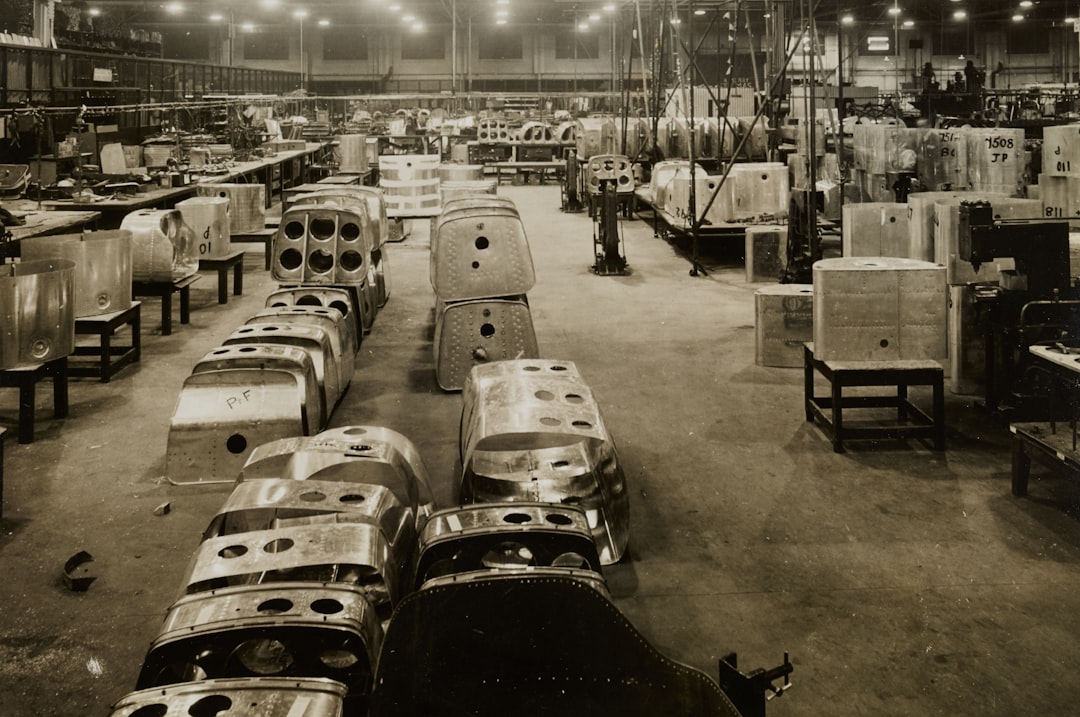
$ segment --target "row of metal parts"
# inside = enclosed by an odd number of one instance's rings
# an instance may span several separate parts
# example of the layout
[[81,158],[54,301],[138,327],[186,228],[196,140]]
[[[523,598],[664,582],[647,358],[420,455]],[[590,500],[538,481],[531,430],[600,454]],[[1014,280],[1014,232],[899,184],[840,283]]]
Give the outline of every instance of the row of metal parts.
[[598,596],[589,599],[615,614],[600,567],[619,560],[628,542],[628,503],[624,476],[594,398],[572,362],[521,359],[474,367],[466,383],[459,447],[462,456],[461,507],[436,512],[426,468],[413,444],[400,434],[381,427],[353,426],[258,445],[244,464],[232,494],[209,525],[188,566],[180,594],[148,651],[134,692],[116,703],[114,717],[216,714],[294,717],[368,713],[374,694],[392,675],[376,677],[385,639],[395,630],[391,613],[408,594],[498,583],[506,590],[526,589],[540,581],[567,581]]
[[445,390],[461,390],[472,367],[494,361],[538,356],[539,352],[526,293],[535,285],[535,271],[523,223],[514,202],[491,194],[446,200],[440,215],[431,221],[430,281],[435,293],[436,328],[434,338],[434,354],[437,383]]
[[[390,297],[385,246],[389,231],[380,191],[369,188],[338,188],[303,196],[284,214],[274,245],[273,277],[292,282],[271,293],[264,309],[235,330],[224,342],[197,362],[182,388],[171,420],[165,474],[173,484],[232,482],[254,446],[290,436],[313,435],[321,431],[353,378],[356,356],[364,334],[370,332],[378,310]],[[295,272],[288,266],[293,255],[308,257]]]

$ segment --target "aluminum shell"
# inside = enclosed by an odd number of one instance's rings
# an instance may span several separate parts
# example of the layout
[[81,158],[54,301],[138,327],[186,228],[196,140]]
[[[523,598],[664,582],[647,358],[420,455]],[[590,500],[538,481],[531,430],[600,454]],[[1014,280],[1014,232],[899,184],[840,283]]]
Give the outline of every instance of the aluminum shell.
[[946,333],[947,296],[944,267],[926,262],[896,258],[840,258],[817,261],[813,268],[814,302],[814,337],[815,357],[824,360],[856,361],[941,360],[947,356]]
[[[612,152],[622,153],[634,160],[640,159],[647,150],[650,144],[652,135],[651,124],[647,119],[631,117],[624,118],[620,117],[615,120],[615,126]],[[626,126],[624,131],[624,120]]]
[[1001,192],[1010,196],[1017,196],[1022,190],[1025,165],[1024,139],[1025,135],[1024,129],[1001,128],[970,128],[966,130],[967,148],[968,184],[972,191]]
[[375,610],[383,610],[386,600],[393,604],[400,595],[392,591],[400,582],[390,548],[378,527],[361,523],[337,523],[294,526],[219,537],[202,542],[194,552],[182,583],[184,594],[193,594],[232,586],[297,581],[347,583],[366,587]]
[[781,163],[766,162],[737,164],[733,166],[728,178],[735,180],[733,217],[737,220],[756,220],[761,217],[783,218],[787,216],[790,184],[789,174],[787,166]]
[[515,216],[503,216],[489,214],[464,216],[441,222],[431,248],[430,269],[431,286],[442,301],[455,301],[525,294],[534,286],[536,280],[532,257],[522,220]]
[[107,231],[37,237],[22,242],[21,253],[23,260],[68,260],[74,263],[75,317],[87,317],[113,313],[130,308],[132,301],[132,260],[131,233],[125,230]]
[[265,228],[266,208],[265,185],[261,183],[242,184],[232,183],[210,183],[196,185],[195,189],[197,197],[222,197],[229,200],[228,210],[230,223],[230,234],[236,234],[258,232]]
[[129,212],[122,221],[120,228],[131,232],[132,250],[132,277],[134,281],[143,282],[171,281],[191,275],[198,271],[199,259],[199,250],[194,234],[184,223],[180,211],[148,209]]
[[746,279],[748,283],[778,281],[786,266],[787,227],[780,225],[758,225],[745,228],[745,265]]
[[545,122],[531,121],[526,121],[522,125],[518,133],[519,140],[524,143],[548,143],[554,140],[551,126]]
[[446,391],[460,390],[464,385],[469,372],[473,367],[487,363],[513,359],[538,357],[539,350],[528,304],[524,297],[510,299],[486,299],[448,303],[436,308],[437,315],[434,342],[434,353],[437,384]]
[[934,239],[935,234],[936,204],[942,201],[950,201],[955,199],[957,203],[966,198],[975,199],[977,195],[961,192],[943,191],[911,193],[908,197],[908,219],[910,239],[909,246],[909,258],[922,261],[934,261],[935,254]]
[[367,158],[366,140],[367,136],[363,134],[346,134],[334,136],[333,158],[339,166],[339,171],[343,173],[354,173],[363,174],[367,172],[369,168]]
[[335,681],[326,679],[302,678],[247,677],[234,679],[218,679],[184,683],[132,692],[122,698],[111,708],[110,717],[140,717],[144,715],[156,715],[160,717],[188,717],[211,705],[231,705],[225,712],[217,712],[218,717],[295,717],[298,713],[306,717],[343,717],[343,702],[347,687]]
[[531,566],[523,568],[502,568],[474,570],[431,578],[423,582],[419,589],[424,590],[432,590],[455,584],[465,584],[495,581],[519,581],[523,579],[539,579],[550,578],[571,579],[587,586],[610,600],[610,594],[606,582],[601,573],[585,569],[550,567],[536,567]]
[[755,293],[756,339],[755,364],[761,366],[800,368],[804,366],[803,344],[813,340],[813,286],[806,284],[779,284],[758,289]]
[[[1064,175],[1041,173],[1038,179],[1039,200],[1043,203],[1043,218],[1069,220],[1070,230],[1074,232],[1080,230],[1080,174]],[[1029,187],[1029,197],[1033,188]]]
[[347,208],[327,205],[295,205],[283,213],[279,229],[274,238],[271,272],[274,279],[284,282],[327,285],[360,284],[367,280],[370,257],[370,243],[363,238],[371,225],[366,206],[356,205]]
[[854,156],[854,168],[876,175],[883,175],[889,172],[906,171],[914,171],[917,162],[920,134],[918,130],[907,128],[901,124],[860,124],[855,124],[852,133]]
[[[311,355],[305,349],[291,346],[260,344],[252,345],[220,346],[210,351],[194,365],[191,374],[199,374],[220,371],[244,369],[262,369],[288,372],[293,375],[302,395],[301,411],[304,435],[314,434],[325,425],[328,410],[324,403]],[[230,405],[229,412],[233,410]]]
[[226,256],[231,253],[231,228],[228,198],[217,196],[210,197],[194,197],[177,202],[175,208],[180,211],[184,222],[192,231],[199,258],[218,258]]
[[300,195],[295,198],[295,202],[315,203],[337,204],[341,206],[346,206],[354,199],[362,200],[366,204],[369,221],[373,227],[377,226],[379,231],[372,233],[375,238],[374,247],[381,246],[390,240],[390,230],[385,201],[382,191],[378,188],[366,186],[334,186],[326,189]]
[[630,159],[624,155],[610,154],[598,154],[590,157],[585,166],[585,182],[587,191],[594,195],[599,195],[601,191],[601,182],[608,180],[614,181],[616,185],[616,192],[623,194],[632,193],[635,187],[632,165]]
[[1042,160],[1041,167],[1044,174],[1057,176],[1080,173],[1080,124],[1072,123],[1058,126],[1048,126],[1043,128]]
[[464,408],[459,446],[463,469],[461,503],[479,502],[532,501],[559,503],[574,501],[585,510],[603,564],[618,562],[629,540],[629,504],[625,480],[614,444],[607,431],[592,393],[572,362],[547,360],[512,360],[478,366],[470,372],[463,393]]
[[0,265],[0,370],[27,368],[72,354],[74,348],[75,292],[74,284],[76,269],[74,262],[66,260],[42,260]]
[[440,182],[468,182],[484,180],[484,166],[481,164],[468,164],[468,165],[448,163],[444,163],[439,165],[438,171]]
[[253,451],[238,478],[240,482],[280,478],[296,481],[337,481],[350,485],[382,485],[392,491],[400,503],[415,511],[417,525],[421,525],[435,508],[428,472],[415,446],[403,434],[378,426],[347,426],[329,430],[308,438],[293,437],[260,445]]
[[264,443],[303,433],[305,389],[293,371],[261,368],[214,371],[190,375],[183,383],[170,423],[166,461],[166,476],[170,483],[178,485],[198,483],[230,483],[234,481],[251,449]]
[[[657,209],[663,209],[673,214],[673,210],[668,208],[671,191],[670,186],[676,175],[683,169],[689,170],[690,163],[686,160],[664,160],[653,165],[650,177],[649,191],[654,205]],[[699,163],[695,168],[695,176],[707,176],[708,172]]]
[[968,186],[967,167],[967,142],[964,133],[957,129],[919,129],[919,134],[917,175],[921,185],[932,191],[945,191],[963,189]]
[[507,122],[503,119],[493,118],[484,118],[479,120],[477,127],[477,136],[479,141],[483,143],[491,143],[506,142],[510,140],[510,136]]
[[588,159],[595,155],[604,154],[610,154],[616,151],[615,144],[615,121],[610,117],[583,117],[576,121],[574,129],[574,140],[578,159]]
[[901,203],[862,203],[843,206],[842,235],[843,256],[877,256],[910,258],[909,206]]
[[350,384],[355,370],[355,360],[359,338],[356,333],[355,323],[347,319],[336,309],[332,308],[301,306],[291,306],[263,309],[246,321],[244,325],[255,325],[288,323],[321,328],[328,333],[333,351],[339,358],[339,385],[343,393]]
[[237,329],[223,342],[224,346],[247,344],[287,345],[301,348],[309,353],[314,364],[317,381],[322,389],[323,402],[328,417],[342,395],[343,389],[340,383],[342,356],[336,355],[328,332],[321,328],[287,323],[269,323],[256,326],[243,326]]
[[365,330],[365,320],[362,310],[360,293],[345,287],[315,286],[300,286],[280,288],[270,293],[265,302],[265,308],[277,308],[289,306],[315,306],[335,309],[352,321],[355,327],[359,343]]
[[497,192],[497,181],[493,179],[482,179],[478,180],[456,181],[441,181],[440,190],[443,206],[448,202],[456,199],[483,196],[495,196]]
[[[690,196],[690,177],[689,166],[680,168],[667,184],[664,211],[688,224],[692,221],[689,204]],[[730,222],[734,216],[735,182],[729,177],[716,193],[716,198],[702,218],[703,225],[717,225]],[[721,176],[709,175],[703,171],[695,171],[695,212],[700,216],[720,182]]]

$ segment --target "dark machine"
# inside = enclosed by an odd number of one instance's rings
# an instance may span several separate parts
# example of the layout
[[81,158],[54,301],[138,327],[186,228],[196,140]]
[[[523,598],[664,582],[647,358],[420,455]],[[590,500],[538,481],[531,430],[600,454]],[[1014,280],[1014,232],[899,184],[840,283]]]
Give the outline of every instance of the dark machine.
[[589,166],[588,181],[591,185],[590,192],[597,198],[596,211],[592,212],[595,262],[592,267],[594,273],[604,276],[621,275],[629,275],[629,267],[624,255],[622,239],[619,230],[619,187],[626,182],[626,170],[616,166],[617,156],[593,158],[593,164],[599,166]]
[[1011,419],[1046,415],[1052,390],[1036,381],[1028,380],[1029,348],[1040,343],[1076,343],[1080,328],[1080,300],[1070,278],[1069,223],[1060,221],[1011,222],[994,220],[992,204],[985,202],[964,202],[959,209],[959,256],[978,270],[985,263],[1010,256],[1015,262],[1015,269],[1001,272],[1001,283],[981,285],[975,295],[986,342],[985,406],[989,410],[1006,414]]
[[580,169],[576,151],[572,149],[566,151],[566,167],[561,188],[561,208],[564,213],[578,213],[584,210],[584,206],[581,196],[579,175]]

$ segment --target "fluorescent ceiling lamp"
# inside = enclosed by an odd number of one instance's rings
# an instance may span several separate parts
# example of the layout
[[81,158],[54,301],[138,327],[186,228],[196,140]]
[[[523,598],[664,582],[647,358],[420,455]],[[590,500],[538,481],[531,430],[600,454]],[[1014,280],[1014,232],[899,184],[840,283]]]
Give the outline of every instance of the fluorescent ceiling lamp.
[[961,10],[956,10],[953,14],[953,18],[957,20],[961,20],[966,18],[967,14],[965,10],[959,9]]
[[215,13],[209,16],[209,20],[213,22],[220,22],[223,18],[224,17],[220,14]]
[[179,14],[183,12],[184,8],[182,4],[178,2],[169,2],[165,7],[166,11],[171,14]]
[[854,23],[854,17],[850,14],[842,17],[840,21],[844,24],[850,24]]
[[330,20],[325,18],[323,18],[318,21],[318,25],[321,26],[329,26],[330,24]]

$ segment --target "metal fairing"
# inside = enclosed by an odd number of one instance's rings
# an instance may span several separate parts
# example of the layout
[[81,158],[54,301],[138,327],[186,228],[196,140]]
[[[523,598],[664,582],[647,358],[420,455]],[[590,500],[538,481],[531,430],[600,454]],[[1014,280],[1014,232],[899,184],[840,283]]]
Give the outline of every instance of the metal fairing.
[[75,315],[79,317],[107,314],[128,309],[132,302],[132,245],[131,234],[127,229],[40,237],[21,243],[22,260],[69,260],[75,263]]
[[316,286],[283,286],[270,293],[265,304],[265,308],[277,308],[287,306],[316,306],[336,309],[354,323],[359,345],[368,328],[365,323],[359,292],[354,287]]
[[461,390],[470,370],[475,366],[498,361],[539,356],[539,350],[528,304],[523,296],[512,299],[490,299],[445,303],[438,309],[434,342],[434,352],[437,384],[445,390]]
[[74,263],[66,260],[42,260],[0,265],[0,370],[28,367],[69,355],[73,352],[75,309],[74,278],[76,270]]
[[601,563],[585,513],[577,507],[525,502],[519,503],[472,505],[438,512],[432,515],[422,531],[419,541],[417,565],[413,585],[417,590],[434,580],[459,579],[481,579],[506,574],[530,573],[537,571],[581,577],[606,592],[605,582],[600,570]]
[[389,223],[386,210],[386,204],[381,190],[373,187],[354,186],[348,187],[337,186],[323,190],[297,195],[294,199],[294,204],[327,204],[348,207],[360,202],[366,206],[370,226],[374,230],[371,235],[372,239],[372,248],[377,248],[389,241]]
[[340,312],[332,308],[298,306],[267,308],[246,320],[245,325],[253,325],[287,323],[315,326],[324,329],[329,336],[334,354],[340,357],[338,380],[343,392],[351,382],[355,369],[355,357],[358,350],[358,337],[355,330],[355,323],[347,320]]
[[310,354],[315,368],[316,377],[323,391],[324,404],[327,408],[327,417],[337,403],[343,391],[339,381],[342,357],[335,353],[328,333],[322,328],[283,323],[255,325],[237,328],[222,344],[226,346],[248,344],[284,345],[302,348]]
[[616,182],[616,193],[632,193],[635,187],[632,164],[628,157],[622,155],[606,154],[598,154],[589,158],[586,167],[585,177],[588,190],[591,194],[599,194],[602,181],[610,180]]
[[206,680],[152,688],[129,693],[113,706],[109,717],[189,717],[201,714],[210,714],[221,717],[343,717],[343,701],[348,688],[338,682],[326,679],[299,678],[252,677],[247,678]]
[[339,481],[346,485],[384,486],[392,492],[400,503],[414,511],[417,525],[422,525],[436,508],[426,468],[416,448],[405,436],[386,428],[371,426],[348,426],[326,431],[310,438],[294,437],[261,445],[253,451],[239,476],[239,482],[279,478],[297,481]]
[[494,568],[481,567],[477,569],[438,575],[428,579],[417,589],[428,590],[455,584],[500,581],[517,581],[523,579],[554,578],[571,579],[586,585],[606,597],[611,597],[606,582],[600,573],[591,570],[562,567],[537,567],[531,566],[519,567],[501,566]]
[[585,511],[603,565],[619,561],[629,541],[629,501],[624,474],[618,461],[615,445],[606,429],[593,395],[572,362],[548,360],[518,360],[499,362],[474,368],[466,380],[459,446],[463,471],[459,497],[462,503],[529,501],[575,504]]
[[273,243],[272,277],[280,281],[335,285],[361,283],[366,279],[370,257],[371,242],[364,239],[370,225],[366,205],[357,204],[346,209],[329,205],[310,205],[294,206],[283,213],[280,226]]
[[739,712],[712,679],[700,671],[674,661],[657,651],[603,594],[578,579],[558,577],[524,577],[513,579],[466,581],[417,591],[400,602],[384,639],[369,717],[417,717],[447,713],[446,705],[453,705],[454,715],[557,715],[564,717],[607,715],[638,717],[657,715],[693,715],[697,717],[739,717]]
[[191,558],[183,583],[185,594],[193,594],[233,586],[285,582],[328,582],[354,585],[363,591],[378,614],[388,616],[388,611],[400,596],[400,574],[391,557],[391,549],[378,526],[362,523],[335,523],[292,526],[212,538],[201,543]]
[[[302,395],[301,412],[304,436],[314,434],[325,425],[327,413],[311,356],[305,349],[289,346],[260,344],[249,345],[224,346],[213,349],[195,364],[191,374],[197,374],[236,369],[262,369],[286,371],[294,375]],[[231,412],[233,404],[228,404]]]
[[516,205],[513,200],[504,197],[494,196],[474,196],[470,197],[461,197],[444,203],[443,208],[444,214],[460,208],[504,207],[516,211]]
[[431,246],[430,277],[432,286],[441,300],[452,301],[525,294],[535,285],[535,271],[523,224],[519,217],[496,214],[489,210],[475,210],[478,214],[468,214],[442,221]]
[[257,445],[302,433],[304,426],[306,387],[301,384],[296,371],[262,368],[223,370],[194,374],[185,379],[170,424],[166,462],[166,478],[173,484],[233,482],[252,448]]

